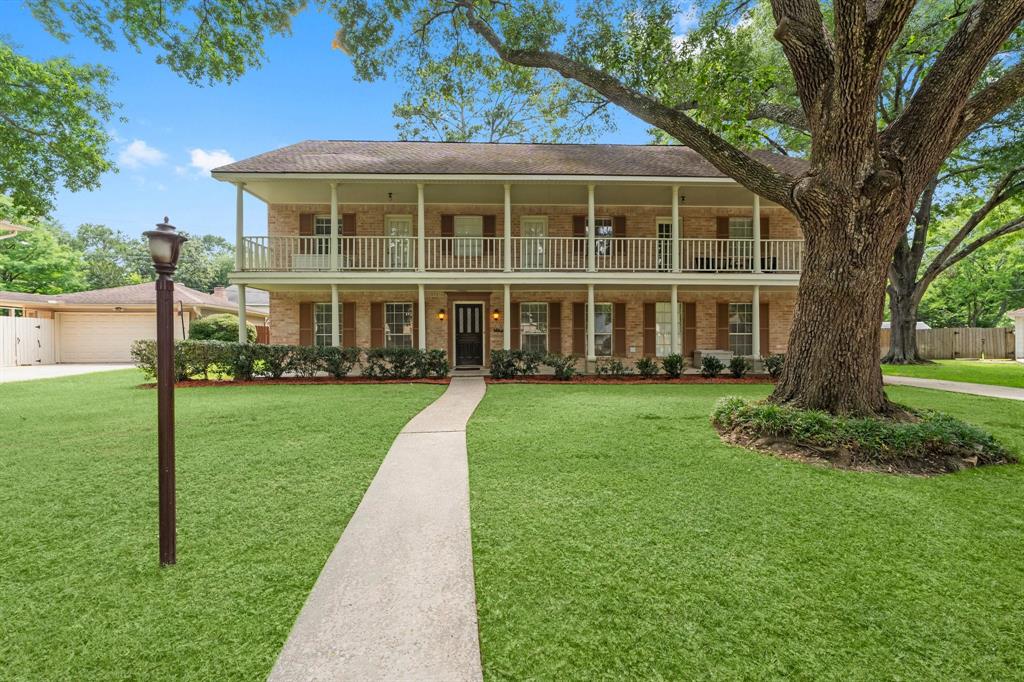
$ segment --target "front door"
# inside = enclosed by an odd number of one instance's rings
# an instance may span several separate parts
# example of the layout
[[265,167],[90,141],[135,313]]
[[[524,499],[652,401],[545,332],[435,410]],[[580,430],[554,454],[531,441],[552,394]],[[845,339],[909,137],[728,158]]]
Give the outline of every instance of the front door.
[[543,216],[524,216],[521,221],[521,230],[523,238],[521,242],[521,268],[525,270],[547,270],[547,259],[546,255],[547,241],[547,219]]
[[454,306],[455,354],[455,363],[457,367],[478,366],[483,365],[483,303],[460,304],[456,302]]

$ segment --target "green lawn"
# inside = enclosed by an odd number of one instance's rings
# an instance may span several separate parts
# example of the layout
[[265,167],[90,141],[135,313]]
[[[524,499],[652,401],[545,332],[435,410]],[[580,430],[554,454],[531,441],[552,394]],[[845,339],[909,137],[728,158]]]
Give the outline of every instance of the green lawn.
[[1024,388],[1024,363],[1007,360],[936,360],[934,364],[912,365],[881,365],[884,374],[925,378]]
[[[768,392],[761,386],[548,386],[493,385],[469,426],[473,542],[484,669],[489,679],[1021,679],[1024,666],[1024,466],[1006,466],[926,479],[847,472],[809,466],[722,445],[707,423],[715,398],[728,394],[756,397]],[[892,397],[915,406],[943,409],[992,430],[1019,452],[1024,452],[1024,403],[894,387]]]
[[133,370],[0,386],[0,679],[76,680],[97,679],[183,680],[264,679],[312,585],[397,432],[410,417],[441,393],[441,385],[228,387],[177,391],[179,564],[162,570],[157,565],[155,391],[135,388],[142,376]]

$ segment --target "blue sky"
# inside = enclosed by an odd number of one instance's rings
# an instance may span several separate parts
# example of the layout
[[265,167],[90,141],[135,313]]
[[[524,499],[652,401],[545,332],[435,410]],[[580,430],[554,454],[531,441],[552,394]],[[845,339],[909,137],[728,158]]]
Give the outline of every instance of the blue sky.
[[[232,84],[196,88],[155,62],[153,52],[138,53],[127,47],[111,54],[76,36],[66,45],[46,34],[19,1],[0,0],[0,30],[24,53],[35,59],[67,55],[77,62],[103,63],[119,77],[110,95],[123,106],[119,113],[127,120],[111,122],[110,129],[116,138],[111,151],[121,170],[103,176],[101,189],[91,192],[59,192],[54,217],[69,230],[84,222],[101,223],[128,233],[142,233],[167,214],[176,226],[197,233],[212,233],[234,239],[234,191],[232,186],[213,180],[203,166],[246,157],[305,139],[396,139],[391,110],[401,91],[396,82],[357,83],[346,55],[329,47],[336,28],[327,16],[308,10],[295,19],[292,37],[272,39],[267,46],[268,64]],[[647,143],[646,125],[620,111],[618,130],[603,136],[603,142]],[[265,234],[266,214],[261,202],[249,197],[246,206],[246,233]]]

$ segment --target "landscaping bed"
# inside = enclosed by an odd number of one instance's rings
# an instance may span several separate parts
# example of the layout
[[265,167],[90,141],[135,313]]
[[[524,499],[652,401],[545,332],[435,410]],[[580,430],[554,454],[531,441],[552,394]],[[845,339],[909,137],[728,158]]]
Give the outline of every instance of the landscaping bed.
[[900,474],[932,475],[952,472],[971,467],[1017,462],[1017,457],[985,431],[941,412],[915,410],[901,406],[901,418],[865,418],[843,417],[813,410],[806,410],[731,397],[720,400],[712,416],[712,422],[726,442],[807,462],[826,463],[839,468]]
[[625,375],[621,376],[589,374],[576,374],[570,378],[562,380],[550,375],[533,375],[502,379],[490,377],[484,378],[488,384],[642,384],[770,384],[774,382],[770,376],[764,375],[745,376],[741,378],[727,377],[708,378],[700,375],[684,375],[677,377],[671,377],[666,375],[649,377],[637,375]]
[[[322,377],[298,377],[260,378],[248,380],[218,379],[191,379],[176,381],[174,385],[178,388],[186,388],[220,386],[252,386],[275,385],[330,385],[341,384],[350,385],[373,384],[422,384],[447,385],[452,378],[375,378],[360,376],[356,376],[337,378],[329,376]],[[153,381],[139,385],[140,388],[156,388],[157,384]]]

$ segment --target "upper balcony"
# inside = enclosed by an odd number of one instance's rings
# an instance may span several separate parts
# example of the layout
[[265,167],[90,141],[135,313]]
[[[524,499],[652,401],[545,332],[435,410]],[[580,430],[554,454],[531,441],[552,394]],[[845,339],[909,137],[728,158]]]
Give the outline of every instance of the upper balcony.
[[679,238],[674,249],[672,239],[645,237],[619,237],[590,239],[586,237],[426,237],[421,240],[415,237],[369,236],[338,236],[333,250],[330,236],[245,236],[238,270],[249,272],[510,272],[555,273],[584,272],[659,273],[763,273],[798,274],[801,270],[805,242],[801,239],[764,239]]

